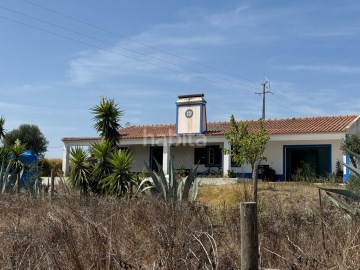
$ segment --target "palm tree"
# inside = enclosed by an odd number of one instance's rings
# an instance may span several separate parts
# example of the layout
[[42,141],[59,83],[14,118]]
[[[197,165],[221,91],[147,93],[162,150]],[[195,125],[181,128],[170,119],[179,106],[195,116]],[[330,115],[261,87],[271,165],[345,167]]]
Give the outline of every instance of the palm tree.
[[95,122],[94,127],[101,136],[109,141],[112,147],[116,147],[120,140],[119,132],[120,126],[119,122],[120,118],[123,114],[123,111],[120,110],[114,99],[109,99],[105,97],[101,97],[100,104],[95,106],[90,110],[94,114],[94,118]]
[[131,171],[132,162],[132,158],[129,152],[125,151],[118,151],[114,152],[110,155],[109,162],[111,167],[111,171],[109,175],[100,181],[100,183],[105,192],[110,195],[121,196],[125,194],[129,190],[130,184],[134,180],[134,175]]
[[70,158],[71,164],[69,180],[72,187],[81,189],[80,190],[80,197],[83,193],[85,196],[88,192],[88,190],[90,174],[89,157],[88,152],[83,149],[79,147],[74,147],[76,148],[71,148],[70,153]]

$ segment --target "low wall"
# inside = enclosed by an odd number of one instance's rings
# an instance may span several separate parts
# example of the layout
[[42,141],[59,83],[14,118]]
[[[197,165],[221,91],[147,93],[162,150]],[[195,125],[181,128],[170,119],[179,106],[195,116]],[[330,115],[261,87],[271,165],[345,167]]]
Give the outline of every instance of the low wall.
[[[42,181],[42,184],[45,185],[49,184],[49,186],[51,182],[51,178],[50,176],[48,177],[41,177]],[[59,184],[61,180],[61,178],[65,180],[65,178],[59,177],[55,177],[54,182],[55,185]]]
[[217,185],[232,184],[236,184],[240,182],[241,181],[248,181],[252,179],[240,178],[210,178],[200,177],[198,178],[200,181],[200,185]]

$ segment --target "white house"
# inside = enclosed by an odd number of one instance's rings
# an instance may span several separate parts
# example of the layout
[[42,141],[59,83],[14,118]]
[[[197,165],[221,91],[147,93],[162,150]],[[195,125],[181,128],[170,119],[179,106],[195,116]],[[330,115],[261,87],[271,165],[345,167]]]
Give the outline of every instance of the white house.
[[[133,170],[139,172],[144,170],[144,162],[148,163],[155,170],[154,158],[162,164],[166,173],[168,169],[168,162],[172,157],[176,169],[193,169],[199,161],[200,163],[198,171],[205,171],[210,168],[221,171],[225,177],[230,169],[231,170],[246,177],[251,177],[251,167],[246,164],[239,166],[232,164],[230,156],[222,151],[223,147],[230,150],[230,146],[224,134],[230,127],[230,122],[207,122],[206,107],[206,102],[203,94],[179,96],[176,105],[176,123],[172,124],[132,126],[123,128],[119,131],[121,137],[120,146],[130,150],[134,159]],[[289,180],[301,163],[307,163],[315,170],[318,175],[328,175],[336,172],[336,161],[341,160],[347,160],[339,149],[342,140],[349,134],[360,131],[360,124],[359,115],[346,115],[342,116],[332,116],[301,118],[273,119],[264,120],[264,126],[270,137],[265,152],[268,161],[263,161],[261,165],[267,165],[275,170],[277,180]],[[71,146],[89,146],[100,138],[73,138],[67,137],[62,139],[64,144],[63,171],[67,173],[69,166],[69,151]],[[258,128],[258,121],[242,121],[247,123],[252,131]],[[344,176],[348,176],[348,172],[344,167]]]

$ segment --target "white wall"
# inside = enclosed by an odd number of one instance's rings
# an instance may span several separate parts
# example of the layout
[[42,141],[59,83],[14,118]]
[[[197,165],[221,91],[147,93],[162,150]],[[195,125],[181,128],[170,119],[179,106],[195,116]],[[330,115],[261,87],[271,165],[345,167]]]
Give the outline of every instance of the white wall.
[[[202,105],[200,104],[198,105],[181,106],[177,108],[178,112],[178,133],[181,134],[196,133],[200,133],[200,128],[201,128],[200,124],[201,114],[200,115],[201,110],[200,109]],[[185,112],[191,109],[193,112],[193,116],[189,118],[185,117]]]
[[[336,164],[337,160],[342,160],[342,153],[339,148],[342,140],[339,139],[335,140],[318,140],[296,141],[269,141],[264,154],[268,159],[259,163],[265,165],[263,164],[269,165],[275,170],[277,175],[284,175],[283,167],[284,159],[284,154],[283,149],[284,145],[323,145],[321,144],[331,145],[331,159],[332,165],[331,163],[332,172],[336,172]],[[235,172],[246,173],[251,173],[251,167],[248,163],[238,168],[231,167]]]
[[145,166],[144,161],[148,164],[149,164],[150,150],[150,146],[138,145],[132,145],[128,147],[132,155],[133,159],[133,171],[136,172],[146,171],[146,167]]
[[348,131],[349,134],[359,133],[360,131],[360,118],[358,118],[351,126]]
[[[332,172],[336,172],[336,164],[337,160],[342,160],[342,154],[340,150],[341,139],[346,135],[338,133],[336,134],[309,134],[287,135],[272,135],[264,153],[267,158],[267,161],[263,161],[259,164],[268,165],[275,170],[277,175],[284,175],[283,167],[284,157],[283,149],[284,145],[312,145],[331,144]],[[196,146],[191,142],[170,147],[170,155],[174,162],[175,169],[183,168],[190,169],[195,167],[194,160],[194,149]],[[133,171],[139,172],[145,169],[144,161],[149,162],[150,152],[150,145],[144,146],[144,142],[141,140],[122,140],[122,146],[128,146],[132,153],[134,158]],[[225,138],[220,136],[218,137],[205,137],[206,145],[216,144],[214,145],[223,145]],[[231,170],[241,173],[251,173],[251,167],[249,164],[245,164],[240,167],[231,167]],[[171,143],[175,144],[185,139],[191,139],[193,136],[187,136],[185,137],[175,137]],[[198,171],[201,172],[207,169],[204,165],[200,165]],[[161,141],[158,145],[162,145]]]

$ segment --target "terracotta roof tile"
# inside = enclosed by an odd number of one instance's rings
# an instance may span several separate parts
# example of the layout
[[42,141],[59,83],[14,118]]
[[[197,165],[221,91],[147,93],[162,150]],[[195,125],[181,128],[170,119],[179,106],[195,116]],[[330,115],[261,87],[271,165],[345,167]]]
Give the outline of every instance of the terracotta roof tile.
[[100,139],[100,137],[67,137],[60,139],[63,141],[75,141],[79,140],[84,141],[95,141]]
[[[264,126],[267,132],[271,134],[294,134],[317,133],[330,133],[345,132],[348,126],[360,116],[358,115],[347,115],[343,116],[332,116],[316,117],[298,118],[276,119],[264,120]],[[165,137],[171,137],[176,136],[175,124],[162,124],[160,125],[146,125],[132,126],[119,130],[123,140],[124,139],[152,138]],[[207,136],[219,136],[224,135],[225,131],[230,128],[230,122],[208,122],[208,131],[204,134]],[[257,120],[251,120],[249,121],[240,121],[248,124],[251,131],[255,131],[258,126]],[[94,140],[94,138],[63,138],[62,141],[80,140]]]

